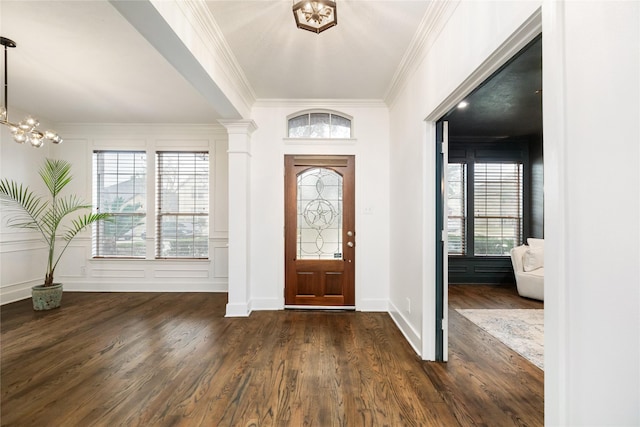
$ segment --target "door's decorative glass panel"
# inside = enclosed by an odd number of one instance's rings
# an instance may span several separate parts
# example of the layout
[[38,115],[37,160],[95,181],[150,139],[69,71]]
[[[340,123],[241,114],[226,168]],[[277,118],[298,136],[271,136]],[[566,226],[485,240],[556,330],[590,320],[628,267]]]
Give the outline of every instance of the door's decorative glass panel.
[[297,176],[297,259],[342,259],[342,213],[343,179],[341,175],[331,169],[321,168],[314,168],[305,171]]

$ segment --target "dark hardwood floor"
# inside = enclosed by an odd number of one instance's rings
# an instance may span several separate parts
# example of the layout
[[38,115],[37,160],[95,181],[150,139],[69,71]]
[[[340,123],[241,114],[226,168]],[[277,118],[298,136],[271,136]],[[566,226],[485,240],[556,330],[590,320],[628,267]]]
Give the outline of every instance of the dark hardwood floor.
[[[270,426],[543,426],[543,372],[451,310],[450,315],[450,362],[445,364],[420,361],[386,313],[303,311],[253,312],[249,318],[223,318],[227,294],[177,293],[65,293],[62,308],[47,313],[33,312],[27,300],[1,306],[1,385],[0,418],[2,426]],[[450,307],[543,307],[540,303],[519,298],[511,287],[450,287]]]
[[523,309],[543,308],[543,302],[519,297],[514,286],[471,285],[449,285],[449,360],[446,364],[426,363],[424,370],[453,412],[460,425],[467,426],[544,426],[544,372],[455,311],[455,308],[508,309],[518,308]]

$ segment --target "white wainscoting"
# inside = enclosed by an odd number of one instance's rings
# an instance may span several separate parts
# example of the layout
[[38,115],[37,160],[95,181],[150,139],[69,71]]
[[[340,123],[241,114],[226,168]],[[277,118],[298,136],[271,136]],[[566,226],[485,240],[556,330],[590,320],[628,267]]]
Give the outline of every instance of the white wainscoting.
[[3,234],[0,246],[0,303],[3,304],[30,297],[32,287],[43,283],[46,271],[47,248],[39,238],[39,234],[26,232],[12,232]]
[[[46,156],[71,161],[74,179],[68,189],[88,201],[92,201],[92,156],[94,150],[146,150],[152,160],[155,151],[208,150],[211,162],[210,189],[210,222],[209,259],[200,260],[182,259],[153,259],[154,238],[147,239],[147,259],[93,258],[91,235],[89,230],[77,236],[68,248],[55,272],[55,281],[63,283],[65,291],[118,292],[226,292],[228,288],[228,184],[227,133],[223,127],[212,125],[81,125],[62,125],[58,130],[65,135],[65,143],[50,149]],[[8,228],[0,221],[0,303],[4,304],[31,297],[31,287],[43,283],[46,264],[46,246],[37,234]],[[11,156],[1,157],[2,164],[7,171],[9,163],[31,164],[35,167],[17,169],[8,178],[34,185],[38,194],[44,194],[44,189],[39,187],[38,168],[42,160],[35,150],[13,150]],[[155,172],[148,171],[149,188],[152,192]],[[153,210],[153,204],[149,202],[148,210]]]

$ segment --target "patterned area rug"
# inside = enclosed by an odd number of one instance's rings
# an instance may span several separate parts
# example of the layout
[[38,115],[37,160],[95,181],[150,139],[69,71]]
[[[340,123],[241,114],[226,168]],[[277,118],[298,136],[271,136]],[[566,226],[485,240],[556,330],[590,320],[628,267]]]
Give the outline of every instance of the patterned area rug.
[[462,315],[474,323],[543,370],[544,352],[544,310],[540,309],[455,309]]

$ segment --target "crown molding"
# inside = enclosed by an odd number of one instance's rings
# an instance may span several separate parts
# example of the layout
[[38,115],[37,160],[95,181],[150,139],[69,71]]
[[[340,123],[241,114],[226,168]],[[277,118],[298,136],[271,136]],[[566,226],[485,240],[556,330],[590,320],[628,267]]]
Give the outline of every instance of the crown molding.
[[179,135],[184,133],[219,134],[226,136],[227,133],[225,127],[218,123],[212,124],[150,123],[57,123],[57,129],[61,129],[71,136],[79,133],[92,134],[101,134],[106,133],[114,135],[126,134],[133,135],[163,134],[164,135]]
[[194,0],[183,0],[181,1],[176,1],[176,5],[181,9],[185,17],[195,30],[208,50],[221,66],[220,68],[239,96],[248,112],[256,100],[256,95],[231,49],[206,2]]
[[252,120],[219,120],[220,125],[224,126],[229,134],[250,135],[257,129],[256,123]]
[[384,96],[384,100],[388,106],[392,106],[401,90],[407,81],[427,55],[431,47],[440,34],[445,25],[459,4],[461,0],[449,1],[431,1],[416,32],[399,65]]
[[278,99],[274,98],[272,99],[259,99],[253,104],[254,108],[293,108],[316,109],[328,109],[330,110],[338,108],[382,108],[387,109],[388,107],[384,100],[378,99]]

